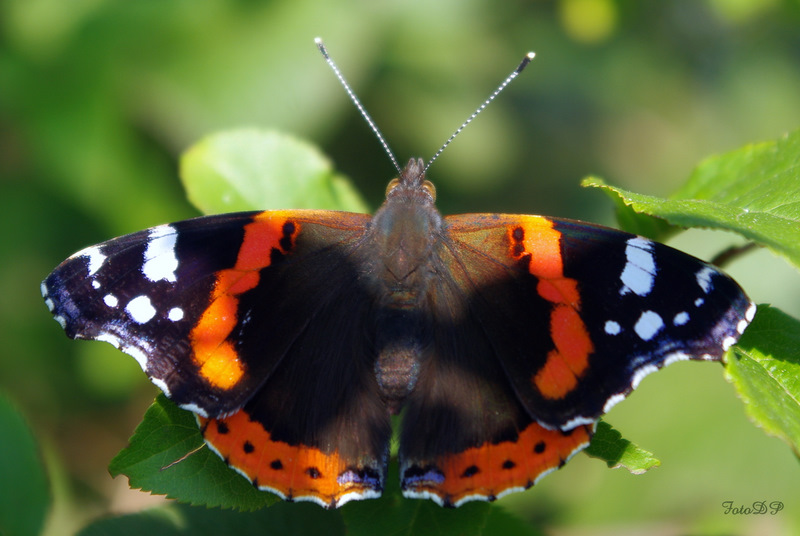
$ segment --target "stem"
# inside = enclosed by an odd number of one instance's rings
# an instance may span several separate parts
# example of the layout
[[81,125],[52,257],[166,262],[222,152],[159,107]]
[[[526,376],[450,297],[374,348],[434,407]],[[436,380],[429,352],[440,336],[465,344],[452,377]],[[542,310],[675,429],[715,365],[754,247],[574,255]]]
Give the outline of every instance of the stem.
[[739,246],[732,246],[724,250],[715,256],[710,262],[714,265],[721,268],[728,264],[737,258],[749,252],[749,251],[758,247],[757,243],[749,242]]

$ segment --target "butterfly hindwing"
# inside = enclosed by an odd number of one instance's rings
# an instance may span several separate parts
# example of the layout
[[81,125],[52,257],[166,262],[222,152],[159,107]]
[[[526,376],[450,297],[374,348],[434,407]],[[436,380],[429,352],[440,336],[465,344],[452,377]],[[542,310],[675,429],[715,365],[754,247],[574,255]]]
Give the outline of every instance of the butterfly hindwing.
[[[449,277],[438,278],[429,290],[427,307],[433,326],[433,341],[422,363],[416,387],[405,404],[399,450],[402,489],[407,497],[430,498],[441,505],[456,506],[471,500],[494,500],[509,492],[527,489],[543,476],[562,465],[573,455],[588,445],[594,429],[594,424],[574,428],[568,431],[548,430],[536,423],[514,392],[513,386],[496,355],[498,349],[479,315],[471,313],[479,301],[496,299],[502,301],[508,297],[496,287],[483,287],[476,295],[466,282],[471,274],[442,243],[437,258],[450,266]],[[483,277],[490,275],[505,280],[508,270],[496,263],[482,264]]]

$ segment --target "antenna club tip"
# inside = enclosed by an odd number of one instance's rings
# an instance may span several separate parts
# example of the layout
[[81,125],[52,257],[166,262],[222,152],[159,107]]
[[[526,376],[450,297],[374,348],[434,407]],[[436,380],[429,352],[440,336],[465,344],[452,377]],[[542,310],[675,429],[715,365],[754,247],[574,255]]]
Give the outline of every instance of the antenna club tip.
[[531,51],[527,53],[513,74],[515,76],[522,72],[522,70],[535,58],[535,53]]
[[328,54],[325,46],[322,39],[320,37],[316,37],[315,36],[314,41],[318,49],[326,60],[329,60]]

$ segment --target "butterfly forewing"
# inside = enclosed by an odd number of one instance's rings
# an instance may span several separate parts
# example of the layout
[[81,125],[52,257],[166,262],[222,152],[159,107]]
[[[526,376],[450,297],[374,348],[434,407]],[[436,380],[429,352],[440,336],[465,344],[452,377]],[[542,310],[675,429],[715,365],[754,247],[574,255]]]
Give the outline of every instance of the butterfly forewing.
[[[275,211],[209,216],[161,226],[124,236],[80,251],[62,263],[43,283],[42,290],[48,305],[69,336],[109,342],[135,357],[150,378],[175,402],[205,415],[215,416],[238,409],[264,380],[280,357],[266,350],[255,355],[239,353],[238,333],[253,317],[260,321],[271,306],[270,300],[248,308],[238,308],[240,303],[261,280],[261,271],[270,268],[277,270],[293,255],[314,257],[314,253],[360,237],[366,216],[329,218],[327,227],[320,212],[293,212],[294,219],[289,221],[285,212]],[[304,240],[299,250],[296,241],[300,224],[315,217],[329,233],[314,240]],[[273,301],[282,299],[284,293],[274,287]],[[293,332],[275,331],[278,337],[291,338]],[[285,341],[272,346],[285,347],[290,343]]]
[[[471,297],[470,310],[485,332],[520,401],[537,421],[548,427],[565,429],[592,422],[631,391],[645,375],[677,359],[717,360],[736,341],[754,314],[755,308],[736,283],[714,267],[684,253],[631,234],[580,222],[534,216],[491,215],[466,215],[447,218],[450,239],[456,244],[453,256],[467,274],[458,282]],[[486,275],[487,265],[502,265],[506,271],[495,270],[495,276]]]

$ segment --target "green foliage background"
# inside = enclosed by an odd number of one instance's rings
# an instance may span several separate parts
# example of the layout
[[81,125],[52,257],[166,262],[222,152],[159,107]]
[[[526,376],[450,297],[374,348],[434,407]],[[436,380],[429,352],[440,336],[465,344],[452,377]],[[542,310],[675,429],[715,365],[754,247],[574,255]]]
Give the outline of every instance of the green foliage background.
[[[156,393],[134,362],[107,345],[67,341],[39,297],[39,281],[61,260],[79,248],[124,233],[198,214],[187,202],[176,173],[179,153],[211,132],[243,125],[282,129],[319,143],[338,169],[352,178],[372,207],[378,205],[393,168],[317,53],[312,37],[321,36],[400,158],[428,157],[530,49],[538,56],[522,77],[451,146],[431,171],[443,212],[495,211],[552,214],[612,224],[612,206],[596,191],[579,189],[580,178],[591,173],[640,194],[664,195],[678,188],[701,158],[755,141],[775,139],[800,126],[800,6],[796,0],[617,1],[613,0],[507,1],[357,1],[161,0],[123,1],[0,0],[0,341],[0,388],[26,417],[47,461],[53,502],[44,529],[48,535],[70,534],[101,514],[133,511],[158,502],[129,489],[125,478],[110,479],[106,466],[130,435]],[[800,496],[796,458],[787,446],[753,428],[717,364],[680,363],[648,378],[632,397],[609,413],[608,420],[629,439],[655,453],[663,466],[636,477],[581,455],[530,491],[506,498],[497,505],[537,528],[585,533],[612,528],[704,534],[790,533],[800,528]],[[800,317],[800,289],[796,270],[764,250],[732,264],[728,269],[758,303],[770,302]],[[774,516],[724,516],[723,500],[747,505],[757,500],[783,500],[786,509]],[[721,249],[718,232],[681,234],[673,244],[708,259]]]

